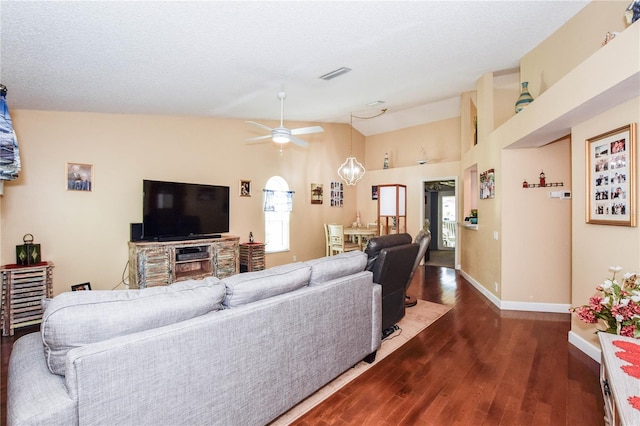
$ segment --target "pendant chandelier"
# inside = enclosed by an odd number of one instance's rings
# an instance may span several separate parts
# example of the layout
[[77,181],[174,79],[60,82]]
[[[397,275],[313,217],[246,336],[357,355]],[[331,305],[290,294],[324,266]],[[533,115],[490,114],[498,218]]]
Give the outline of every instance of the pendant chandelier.
[[[364,167],[356,158],[352,153],[353,137],[353,114],[350,114],[350,155],[338,169],[338,176],[345,181],[347,186],[355,186],[357,182],[363,177],[366,171]],[[379,114],[371,117],[355,117],[361,119],[368,119],[376,117],[385,113],[387,109],[383,109]]]

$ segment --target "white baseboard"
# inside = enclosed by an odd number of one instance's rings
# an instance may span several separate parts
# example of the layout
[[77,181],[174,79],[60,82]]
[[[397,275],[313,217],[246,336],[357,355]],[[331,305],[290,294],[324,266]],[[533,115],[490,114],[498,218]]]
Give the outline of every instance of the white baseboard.
[[578,335],[572,331],[569,331],[568,336],[568,341],[577,348],[600,364],[601,361],[601,350],[596,347],[592,344]]
[[501,303],[500,299],[488,290],[468,274],[462,270],[460,270],[460,274],[475,288],[494,304],[496,306],[501,309]]
[[501,301],[501,309],[508,310],[529,311],[538,312],[561,313],[569,314],[570,304],[541,303],[523,302],[505,301]]
[[500,299],[462,270],[460,270],[460,274],[497,307],[502,310],[512,310],[538,312],[561,313],[569,313],[570,304],[543,303],[524,302],[514,301],[504,301]]

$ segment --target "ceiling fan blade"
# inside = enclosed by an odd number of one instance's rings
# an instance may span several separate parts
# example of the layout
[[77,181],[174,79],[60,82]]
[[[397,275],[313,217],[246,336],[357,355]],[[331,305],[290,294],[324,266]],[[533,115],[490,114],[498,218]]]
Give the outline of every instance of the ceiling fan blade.
[[307,147],[308,145],[309,144],[305,141],[294,136],[291,136],[290,138],[290,142],[302,147]]
[[260,123],[253,121],[246,121],[246,123],[254,125],[268,131],[272,131],[272,128],[269,127]]
[[272,135],[264,135],[266,136],[261,136],[249,138],[245,139],[245,141],[250,142],[262,141],[266,139],[271,139],[272,137]]
[[324,132],[324,129],[320,126],[309,126],[311,127],[306,127],[302,128],[292,129],[291,132],[292,135],[299,135],[304,134],[319,133]]

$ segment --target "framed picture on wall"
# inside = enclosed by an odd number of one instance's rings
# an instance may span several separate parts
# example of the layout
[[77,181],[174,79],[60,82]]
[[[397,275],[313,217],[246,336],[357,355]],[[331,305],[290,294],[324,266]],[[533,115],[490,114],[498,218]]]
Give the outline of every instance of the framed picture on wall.
[[636,124],[632,123],[586,140],[586,172],[587,204],[586,223],[593,224],[627,226],[636,227],[636,195],[637,191],[636,158]]
[[250,197],[251,195],[251,181],[249,180],[240,180],[239,187],[239,195],[243,197]]
[[378,200],[378,187],[379,186],[375,185],[371,187],[372,191],[371,192],[372,196],[371,199],[374,200]]
[[344,194],[344,190],[343,183],[338,181],[332,181],[331,184],[331,195],[330,193],[331,204],[330,202],[331,207],[343,207]]
[[91,290],[91,286],[89,282],[87,282],[85,283],[73,285],[71,287],[72,291],[86,291]]
[[93,173],[93,165],[89,164],[73,163],[66,163],[67,190],[80,191],[92,191],[94,178]]
[[311,204],[323,204],[323,186],[322,184],[318,184],[312,183],[311,186]]
[[494,169],[490,169],[480,174],[480,199],[489,199],[495,197],[495,173]]

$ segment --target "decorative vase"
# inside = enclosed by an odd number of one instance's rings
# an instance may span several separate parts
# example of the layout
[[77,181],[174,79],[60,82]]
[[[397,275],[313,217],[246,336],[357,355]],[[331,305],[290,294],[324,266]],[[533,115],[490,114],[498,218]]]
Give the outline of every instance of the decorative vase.
[[528,90],[528,82],[522,82],[522,91],[518,99],[515,104],[515,111],[516,113],[520,112],[523,108],[529,104],[534,100]]
[[383,169],[388,169],[389,167],[389,160],[388,153],[385,153],[384,161],[383,165]]

